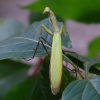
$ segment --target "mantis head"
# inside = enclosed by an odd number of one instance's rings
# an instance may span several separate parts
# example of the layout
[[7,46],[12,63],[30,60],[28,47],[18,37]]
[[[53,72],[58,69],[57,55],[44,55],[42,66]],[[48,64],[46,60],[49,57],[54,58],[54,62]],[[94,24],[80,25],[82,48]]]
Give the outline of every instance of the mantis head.
[[48,7],[47,6],[43,12],[43,14],[48,13],[50,12],[50,8]]

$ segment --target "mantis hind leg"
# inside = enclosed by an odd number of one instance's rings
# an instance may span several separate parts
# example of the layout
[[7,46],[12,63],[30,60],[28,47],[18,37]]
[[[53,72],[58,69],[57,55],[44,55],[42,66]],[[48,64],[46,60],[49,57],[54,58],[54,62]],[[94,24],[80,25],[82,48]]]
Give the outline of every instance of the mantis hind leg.
[[[62,50],[64,55],[64,52],[67,52],[76,54],[77,58],[77,63],[76,66],[77,64],[77,69],[81,72],[78,67],[78,54],[75,52],[66,50]],[[76,74],[76,79],[77,77],[77,70],[73,69],[72,68],[71,72]]]
[[[68,66],[68,62],[67,61],[66,65],[63,65],[64,69],[70,74],[71,73],[75,74],[75,79],[77,79],[77,74],[78,76],[77,71],[76,69],[72,69],[68,67],[66,66]],[[80,69],[79,71],[81,72]]]
[[77,58],[77,67],[78,65],[78,54],[75,52],[67,50],[62,50],[63,52],[67,52],[76,54]]

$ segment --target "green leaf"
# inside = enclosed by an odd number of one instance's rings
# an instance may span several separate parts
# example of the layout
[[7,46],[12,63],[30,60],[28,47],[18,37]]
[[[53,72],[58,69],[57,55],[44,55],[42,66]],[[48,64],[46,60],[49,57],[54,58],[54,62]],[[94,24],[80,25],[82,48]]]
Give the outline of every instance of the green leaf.
[[62,100],[99,100],[100,98],[100,87],[99,89],[100,85],[99,87],[100,81],[100,76],[95,76],[95,77],[88,79],[82,80],[78,80],[71,83],[67,86],[62,95]]
[[89,23],[96,23],[100,22],[100,1],[98,0],[94,0],[96,1],[92,0],[92,1],[90,0],[86,1],[88,0],[81,0],[81,3],[80,0],[74,1],[76,0],[61,0],[63,1],[57,0],[39,0],[35,2],[32,2],[31,4],[24,6],[21,7],[24,9],[28,9],[34,11],[42,11],[42,13],[44,9],[44,5],[50,7],[53,12],[57,15],[64,19],[65,20],[71,19],[82,22]]
[[[12,37],[7,39],[0,42],[0,59],[11,58],[27,58],[32,57],[34,53],[34,49],[36,49],[37,44],[39,40],[40,34],[40,28],[43,23],[49,30],[50,28],[51,32],[52,30],[51,24],[48,19],[44,19],[46,20],[42,20],[41,22],[36,22],[34,23],[24,30],[23,31],[16,34]],[[66,35],[62,35],[62,45],[67,47],[70,48],[72,47],[69,37],[68,33],[66,31]],[[47,54],[42,45],[41,46],[41,42],[40,45],[37,51],[35,56],[43,56],[47,55]],[[45,41],[48,41],[51,45],[52,41],[52,36],[51,36],[46,33],[47,32],[43,30],[41,36],[47,40]],[[45,42],[43,42],[45,46],[46,46],[49,51],[50,51],[50,46]],[[58,25],[59,27],[63,24],[59,22],[58,21]]]
[[10,89],[14,87],[25,80],[26,78],[26,74],[28,70],[30,67],[28,65],[22,64],[22,63],[9,60],[1,60],[0,63],[0,100],[4,97],[6,96],[6,95],[10,90]]
[[87,56],[90,57],[95,58],[93,57],[98,57],[100,53],[100,47],[99,49],[100,43],[100,36],[96,38],[91,41],[88,45],[88,52]]
[[5,96],[3,100],[27,100],[25,99],[29,100],[27,98],[27,96],[30,92],[32,85],[34,81],[34,79],[32,78],[30,79],[28,79],[22,82],[10,90],[8,94]]
[[[73,73],[68,70],[64,69],[63,71],[64,77],[67,77],[68,83],[68,84],[73,81],[76,80],[75,75],[74,77]],[[63,80],[62,79],[62,81],[63,81]],[[65,81],[65,80],[64,79],[64,81]],[[65,87],[64,86],[64,88],[65,88]]]
[[1,41],[8,38],[12,36],[16,33],[22,30],[24,27],[19,21],[12,19],[11,20],[7,20],[7,21],[1,23],[0,26],[0,41]]
[[45,15],[41,12],[39,12],[31,11],[29,15],[29,24],[32,24],[33,22],[40,21],[46,18],[47,18],[47,17],[46,13]]

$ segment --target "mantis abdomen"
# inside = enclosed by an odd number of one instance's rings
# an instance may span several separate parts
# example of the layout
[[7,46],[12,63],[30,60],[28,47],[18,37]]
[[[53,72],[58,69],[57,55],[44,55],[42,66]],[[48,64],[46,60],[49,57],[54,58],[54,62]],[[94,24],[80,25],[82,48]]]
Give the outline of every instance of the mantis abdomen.
[[54,33],[53,38],[52,47],[51,54],[50,69],[50,75],[51,89],[53,94],[55,95],[59,92],[62,79],[62,49],[61,38],[61,34],[57,33],[58,34]]

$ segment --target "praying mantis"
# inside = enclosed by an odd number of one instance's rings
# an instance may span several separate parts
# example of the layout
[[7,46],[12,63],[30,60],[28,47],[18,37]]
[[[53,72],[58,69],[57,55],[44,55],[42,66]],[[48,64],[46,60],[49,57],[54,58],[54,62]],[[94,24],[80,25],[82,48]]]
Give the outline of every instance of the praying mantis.
[[[49,75],[51,86],[51,90],[54,95],[55,95],[59,92],[62,79],[63,64],[62,61],[62,46],[61,39],[61,35],[63,34],[67,35],[65,34],[65,30],[63,24],[60,29],[59,29],[57,24],[55,15],[54,14],[50,9],[49,7],[46,7],[43,13],[43,14],[48,13],[49,15],[49,19],[51,23],[53,31],[53,33],[42,24],[41,29],[40,27],[40,31],[42,34],[42,29],[44,29],[48,34],[53,36],[52,46],[51,51],[50,62]],[[70,59],[66,58],[74,67],[78,72],[82,78],[83,78],[83,77],[79,71],[74,64]]]
[[43,13],[43,14],[48,13],[49,13],[49,18],[52,25],[53,31],[55,33],[53,33],[43,25],[41,27],[41,31],[42,29],[42,28],[49,34],[53,36],[53,39],[51,53],[50,68],[49,74],[51,86],[52,93],[55,95],[59,92],[62,78],[62,68],[63,68],[62,64],[63,66],[62,61],[62,49],[61,38],[61,34],[64,33],[65,33],[64,28],[64,26],[60,26],[62,27],[59,29],[56,22],[56,18],[54,14],[50,9],[49,7],[46,7]]
[[[33,57],[34,57],[35,54],[40,42],[41,42],[47,53],[50,57],[49,76],[50,80],[51,88],[52,93],[55,95],[60,91],[60,88],[62,80],[63,62],[62,64],[63,60],[62,62],[62,55],[66,58],[69,63],[73,66],[82,78],[84,78],[81,74],[79,70],[78,70],[76,65],[67,57],[63,54],[62,50],[61,35],[63,34],[67,35],[65,34],[65,30],[63,24],[60,29],[59,29],[57,24],[55,15],[54,14],[50,9],[49,7],[46,7],[43,13],[43,14],[48,13],[49,15],[49,19],[51,23],[53,31],[53,34],[47,27],[42,24],[40,28],[40,33],[42,33],[42,29],[44,29],[49,35],[53,36],[52,44],[51,53],[51,57],[49,54],[44,45],[42,41],[40,39],[35,50]],[[41,38],[45,41],[42,37],[39,38]]]

